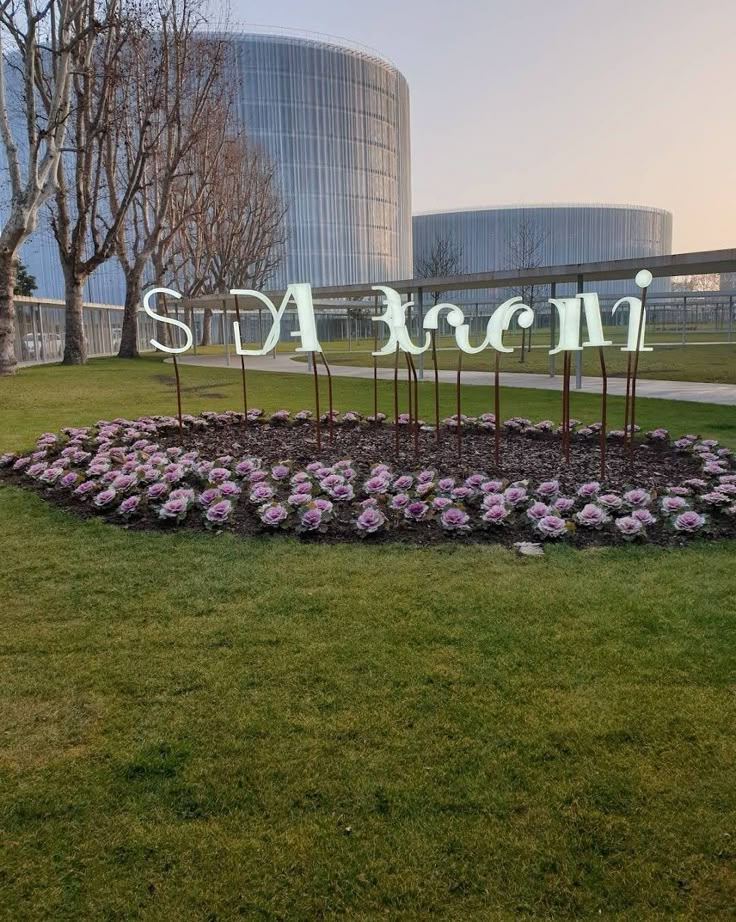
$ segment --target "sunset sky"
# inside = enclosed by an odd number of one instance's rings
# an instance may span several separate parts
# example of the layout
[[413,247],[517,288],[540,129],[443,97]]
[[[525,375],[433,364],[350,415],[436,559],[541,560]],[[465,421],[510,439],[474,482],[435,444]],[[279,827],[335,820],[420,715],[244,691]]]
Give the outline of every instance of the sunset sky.
[[453,0],[375,0],[359,3],[331,0],[232,0],[232,21],[323,32],[368,44],[392,60],[407,78],[411,90],[413,211],[509,203],[582,202],[647,204],[668,209],[674,213],[674,251],[736,247],[736,0],[618,0],[615,4],[593,0]]

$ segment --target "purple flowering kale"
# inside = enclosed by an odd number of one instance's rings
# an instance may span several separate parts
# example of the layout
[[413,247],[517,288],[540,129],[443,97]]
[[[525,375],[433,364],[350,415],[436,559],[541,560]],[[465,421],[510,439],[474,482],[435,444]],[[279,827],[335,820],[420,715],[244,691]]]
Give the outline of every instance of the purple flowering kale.
[[197,500],[200,505],[204,507],[208,507],[220,499],[221,497],[220,491],[216,488],[208,488],[201,492],[198,497]]
[[692,510],[688,510],[680,514],[674,519],[673,524],[674,528],[679,532],[692,533],[701,529],[706,523],[705,517]]
[[644,508],[636,508],[631,512],[631,516],[639,521],[643,525],[646,527],[650,526],[656,523],[656,519],[648,509]]
[[386,524],[386,517],[380,510],[374,507],[368,507],[363,510],[356,519],[356,527],[361,534],[372,534],[380,530]]
[[454,478],[448,477],[440,479],[437,483],[437,489],[444,493],[448,493],[455,487],[455,482]]
[[60,483],[62,487],[69,488],[75,486],[79,478],[79,476],[74,472],[68,472],[61,478]]
[[687,509],[688,505],[687,501],[678,495],[666,495],[661,501],[660,505],[663,512],[667,514],[672,514],[679,513]]
[[287,465],[283,464],[276,464],[271,469],[271,475],[274,480],[278,481],[283,480],[288,477],[290,473],[290,469]]
[[266,526],[271,527],[275,527],[280,526],[288,519],[289,511],[287,507],[278,503],[263,506],[257,511],[261,522]]
[[221,467],[213,467],[209,472],[208,479],[210,483],[217,484],[221,483],[231,478],[231,474],[228,469]]
[[432,508],[436,510],[444,510],[452,505],[452,500],[448,497],[436,497],[432,502]]
[[169,485],[163,482],[158,482],[150,485],[147,490],[147,497],[151,500],[159,499],[167,495],[169,491]]
[[439,522],[442,528],[449,531],[468,531],[470,528],[468,514],[460,508],[455,506],[449,506],[442,511],[440,515]]
[[623,504],[623,500],[618,495],[611,493],[608,493],[598,496],[598,503],[609,510],[616,510],[621,508]]
[[558,480],[551,480],[540,483],[536,491],[538,495],[546,498],[550,498],[557,495],[559,493],[560,485]]
[[601,484],[595,480],[590,482],[587,482],[581,485],[576,492],[578,496],[584,499],[592,499],[600,492]]
[[344,502],[350,501],[354,499],[354,489],[350,484],[342,483],[338,483],[333,487],[326,491],[334,500]]
[[701,495],[700,500],[710,506],[715,507],[729,505],[732,501],[730,497],[718,491],[713,491]]
[[610,519],[607,513],[600,507],[594,504],[590,503],[584,506],[575,516],[576,523],[584,527],[598,529],[607,523]]
[[396,478],[392,485],[394,491],[402,493],[412,488],[413,483],[413,478],[409,475],[403,475]]
[[388,490],[390,479],[385,475],[377,475],[368,479],[363,486],[364,491],[369,494],[379,494],[384,493]]
[[328,515],[333,511],[333,503],[326,499],[322,498],[317,498],[313,500],[312,505],[321,511],[324,517]]
[[509,486],[504,492],[505,502],[511,506],[515,506],[525,501],[528,495],[526,488],[518,486]]
[[323,523],[323,512],[318,508],[311,506],[300,513],[300,530],[307,531],[314,531],[319,530]]
[[95,496],[93,501],[95,506],[102,508],[109,505],[113,502],[117,495],[116,490],[109,488],[102,491]]
[[550,510],[548,506],[541,502],[534,502],[528,507],[526,514],[529,519],[533,522],[537,522],[546,516],[550,515]]
[[159,509],[159,517],[163,519],[172,520],[179,522],[183,521],[186,516],[190,506],[190,502],[185,497],[169,498]]
[[393,510],[399,510],[405,508],[410,502],[410,496],[406,493],[399,493],[390,498],[389,507]]
[[219,486],[219,490],[224,497],[232,499],[241,493],[241,488],[234,481],[224,481]]
[[566,534],[568,529],[566,521],[560,517],[553,515],[547,515],[542,518],[536,523],[536,527],[540,534],[545,538],[559,538]]
[[426,518],[430,508],[428,504],[420,500],[413,500],[404,505],[403,510],[404,518],[410,521],[420,521]]
[[626,504],[633,508],[641,508],[645,507],[651,503],[653,497],[645,489],[638,488],[626,492],[623,497]]
[[511,516],[511,511],[502,504],[498,503],[486,508],[482,516],[482,521],[488,524],[495,525],[501,525],[505,524],[507,519]]
[[265,483],[257,483],[253,488],[249,496],[250,502],[261,505],[274,497],[274,489]]
[[621,535],[627,540],[632,540],[644,534],[644,524],[636,518],[632,516],[625,516],[615,520],[615,525]]
[[50,485],[56,483],[64,473],[63,467],[53,466],[43,470],[38,479],[42,482]]
[[135,495],[124,498],[118,507],[118,513],[124,517],[129,517],[135,514],[139,511],[140,501],[140,496]]

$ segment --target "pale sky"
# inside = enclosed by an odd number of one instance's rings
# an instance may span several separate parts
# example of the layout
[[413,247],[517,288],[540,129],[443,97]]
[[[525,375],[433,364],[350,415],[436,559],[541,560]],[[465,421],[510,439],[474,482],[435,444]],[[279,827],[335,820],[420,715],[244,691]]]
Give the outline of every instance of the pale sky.
[[554,202],[634,203],[665,208],[674,213],[674,252],[736,246],[736,0],[444,0],[339,0],[231,0],[231,20],[322,32],[370,45],[396,64],[408,80],[411,95],[413,212],[482,205]]

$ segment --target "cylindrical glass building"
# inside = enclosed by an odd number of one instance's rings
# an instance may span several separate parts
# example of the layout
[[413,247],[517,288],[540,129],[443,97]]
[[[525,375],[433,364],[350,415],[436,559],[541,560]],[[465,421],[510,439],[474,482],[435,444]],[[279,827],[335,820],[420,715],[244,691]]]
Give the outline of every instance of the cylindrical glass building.
[[247,33],[233,35],[239,90],[237,97],[239,117],[253,138],[267,151],[276,165],[286,208],[287,237],[285,259],[269,287],[279,287],[289,282],[310,282],[314,285],[332,285],[406,277],[412,270],[411,222],[409,94],[406,80],[392,64],[370,51],[309,37]]
[[[645,268],[646,257],[671,254],[672,250],[672,214],[659,208],[630,205],[530,205],[475,208],[418,214],[413,217],[413,240],[415,264],[419,263],[439,241],[447,241],[460,250],[460,273],[561,265],[642,257]],[[588,286],[604,294],[635,291],[632,278],[630,285],[623,281],[597,282]],[[670,291],[670,279],[655,279],[651,291]],[[477,300],[478,293],[457,293],[456,300]],[[558,295],[574,291],[574,286],[558,286]]]
[[[231,33],[237,116],[251,139],[266,151],[274,164],[285,209],[286,240],[282,262],[265,287],[280,288],[291,282],[311,282],[315,287],[405,278],[412,274],[409,94],[407,82],[395,66],[373,51],[322,37],[244,31]],[[64,286],[55,242],[43,215],[38,230],[25,245],[20,256],[37,279],[39,296],[63,298]],[[126,286],[116,260],[110,260],[88,279],[84,297],[95,302],[122,303]]]

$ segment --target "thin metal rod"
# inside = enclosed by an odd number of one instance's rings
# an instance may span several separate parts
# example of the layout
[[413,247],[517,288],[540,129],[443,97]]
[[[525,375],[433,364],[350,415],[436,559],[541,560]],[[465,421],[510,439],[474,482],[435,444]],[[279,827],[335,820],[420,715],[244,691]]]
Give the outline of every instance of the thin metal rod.
[[461,414],[461,385],[462,357],[463,353],[460,349],[458,352],[458,358],[456,382],[456,406],[457,440],[457,450],[458,460],[462,455],[462,437]]
[[563,457],[566,463],[569,462],[569,421],[570,417],[569,412],[571,360],[571,353],[566,351],[564,354],[563,369],[563,395],[562,418],[562,436],[561,445]]
[[606,466],[606,449],[607,443],[606,439],[607,417],[607,397],[608,383],[607,372],[603,348],[599,347],[599,356],[601,369],[602,383],[601,425],[600,442],[600,476],[601,480],[605,480]]
[[[374,354],[373,359],[373,410],[374,422],[377,422],[378,408],[378,391],[377,358]],[[378,336],[377,329],[374,333],[374,352],[378,351]]]
[[399,435],[399,424],[398,420],[399,416],[398,374],[399,348],[397,343],[395,354],[394,371],[394,419],[395,441],[395,451],[398,456],[400,446]]
[[[242,389],[244,418],[244,425],[247,426],[248,420],[247,391],[244,355],[240,355]],[[241,318],[239,304],[238,295],[235,295],[235,311],[239,330],[242,330],[241,325]],[[226,302],[223,298],[223,303],[224,317],[226,317]],[[227,332],[225,329],[222,334],[227,338]]]
[[494,461],[497,468],[500,468],[500,427],[501,423],[500,418],[500,352],[496,352],[495,359],[494,382]]
[[440,410],[439,387],[439,380],[436,345],[436,330],[431,330],[431,335],[432,355],[433,359],[434,377],[435,413],[435,429],[436,445],[439,446],[441,441],[440,426]]
[[[179,441],[183,444],[183,424],[180,377],[177,357],[177,353],[172,353],[172,359],[174,368],[176,391],[179,432]],[[167,334],[169,346],[173,349],[173,341],[171,329],[172,324],[166,324]],[[168,317],[168,307],[164,296],[162,300],[164,317]]]
[[410,354],[405,352],[405,357],[407,372],[408,400],[408,418],[409,432],[412,429],[414,416],[413,411],[413,396],[411,375]]
[[631,390],[630,410],[631,420],[631,429],[629,445],[629,451],[633,456],[634,442],[635,413],[636,401],[636,389],[642,332],[644,323],[647,292],[647,288],[642,288],[642,301],[637,334],[636,347],[636,351],[634,354],[634,359]]
[[320,410],[319,385],[319,381],[316,358],[316,353],[312,351],[312,366],[314,375],[315,395],[315,415],[316,435],[317,453],[321,452],[321,433]]
[[414,394],[414,411],[413,428],[414,446],[415,454],[419,453],[419,417],[418,394],[418,378],[417,371],[413,357],[408,352],[407,355],[411,373],[413,378]]
[[334,430],[333,407],[333,392],[331,371],[329,365],[323,352],[319,353],[325,368],[328,379],[328,392],[329,412],[328,423],[329,437],[331,442],[334,441]]
[[625,449],[629,435],[630,398],[631,386],[632,362],[632,356],[629,352],[627,360],[626,385],[625,392],[624,419],[624,447]]

